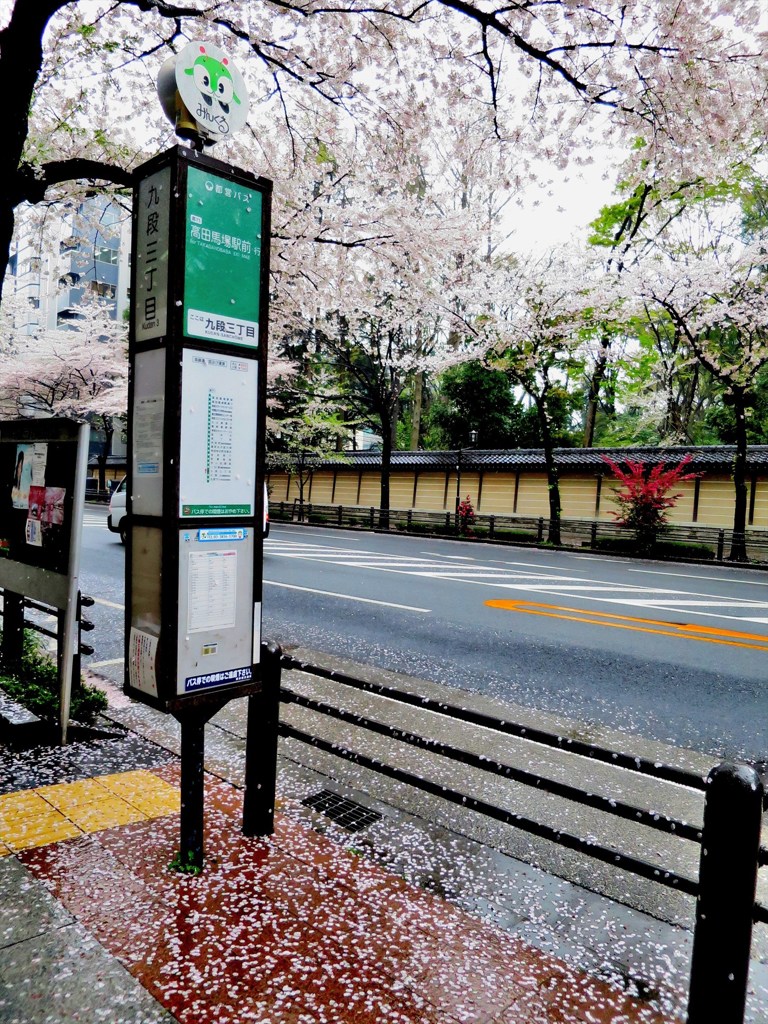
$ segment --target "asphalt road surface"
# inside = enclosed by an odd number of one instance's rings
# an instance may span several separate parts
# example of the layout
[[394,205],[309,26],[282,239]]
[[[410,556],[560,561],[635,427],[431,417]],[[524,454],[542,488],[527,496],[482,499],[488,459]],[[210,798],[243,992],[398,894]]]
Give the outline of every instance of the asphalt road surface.
[[[768,759],[768,573],[750,569],[605,558],[585,554],[311,528],[276,524],[265,545],[263,635],[285,644],[298,644],[446,684],[694,749],[718,758]],[[88,615],[98,625],[88,639],[96,648],[91,667],[116,680],[122,679],[123,547],[105,525],[106,513],[93,508],[86,513],[81,589],[98,600]]]

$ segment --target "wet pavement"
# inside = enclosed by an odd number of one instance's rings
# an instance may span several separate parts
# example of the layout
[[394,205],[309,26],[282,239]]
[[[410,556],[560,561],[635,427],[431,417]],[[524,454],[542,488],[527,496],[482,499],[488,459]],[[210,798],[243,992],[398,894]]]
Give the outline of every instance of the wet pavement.
[[[319,781],[287,761],[280,764],[275,835],[267,839],[246,838],[241,832],[242,794],[237,742],[227,748],[227,736],[212,744],[206,778],[206,867],[198,877],[169,870],[179,844],[179,768],[171,718],[132,704],[112,690],[110,716],[129,728],[112,738],[34,750],[0,749],[0,1016],[2,1024],[39,1024],[66,1021],[142,1024],[177,1021],[181,1024],[320,1024],[324,1022],[427,1024],[659,1023],[682,1017],[687,931],[669,929],[655,956],[668,967],[666,992],[586,958],[580,964],[558,929],[568,917],[589,919],[613,948],[640,943],[650,923],[624,908],[611,927],[604,916],[609,902],[522,864],[515,868],[478,844],[470,845],[423,821],[390,816],[383,805],[354,833],[302,802]],[[513,889],[518,903],[506,916],[481,912],[493,885]],[[540,901],[553,905],[546,938],[547,911]]]

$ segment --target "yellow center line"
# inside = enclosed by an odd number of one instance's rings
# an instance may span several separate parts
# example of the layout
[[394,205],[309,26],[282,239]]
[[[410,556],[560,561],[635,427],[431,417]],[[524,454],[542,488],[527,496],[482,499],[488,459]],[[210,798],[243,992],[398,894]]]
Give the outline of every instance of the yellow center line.
[[[693,624],[679,624],[606,612],[592,611],[556,605],[505,599],[493,599],[485,602],[486,606],[499,609],[595,625],[717,644],[768,651],[768,636]],[[757,641],[752,643],[743,641]]]

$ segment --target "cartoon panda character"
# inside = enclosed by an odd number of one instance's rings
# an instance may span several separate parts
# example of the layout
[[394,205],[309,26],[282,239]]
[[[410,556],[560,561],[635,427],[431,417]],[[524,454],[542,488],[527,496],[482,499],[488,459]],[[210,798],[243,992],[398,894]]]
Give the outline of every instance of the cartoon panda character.
[[204,101],[209,107],[213,105],[214,97],[224,113],[228,114],[231,101],[238,105],[241,101],[234,91],[234,86],[232,76],[227,66],[228,62],[227,57],[220,61],[206,54],[204,46],[200,46],[201,55],[197,57],[192,67],[184,70],[187,75],[191,75]]

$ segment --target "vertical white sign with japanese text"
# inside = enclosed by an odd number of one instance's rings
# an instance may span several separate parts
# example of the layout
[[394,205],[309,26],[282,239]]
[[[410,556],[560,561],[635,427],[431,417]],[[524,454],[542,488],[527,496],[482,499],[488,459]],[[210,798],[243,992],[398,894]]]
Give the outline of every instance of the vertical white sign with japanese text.
[[167,332],[168,308],[169,236],[171,200],[171,167],[166,167],[141,181],[139,187],[139,206],[136,218],[136,259],[134,307],[135,340],[139,343],[164,336]]

